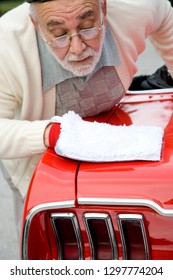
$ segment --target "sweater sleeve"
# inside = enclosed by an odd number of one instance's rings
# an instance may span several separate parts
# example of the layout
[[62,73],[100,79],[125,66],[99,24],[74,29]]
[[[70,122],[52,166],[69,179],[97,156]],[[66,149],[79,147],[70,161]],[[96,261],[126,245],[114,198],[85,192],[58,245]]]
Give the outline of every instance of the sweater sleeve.
[[153,16],[155,24],[154,25],[154,29],[152,33],[150,39],[152,43],[160,54],[162,58],[165,62],[169,70],[173,71],[173,9],[171,6],[169,1],[161,0],[160,1],[156,0],[152,0],[153,6],[156,8],[153,12]]
[[27,5],[21,5],[19,8],[15,9],[10,12],[0,20],[0,30],[1,28],[0,38],[1,42],[0,47],[0,144],[0,159],[15,159],[24,158],[43,153],[46,149],[43,138],[45,129],[50,122],[49,118],[54,115],[53,109],[49,108],[49,115],[44,113],[49,106],[44,102],[44,95],[42,91],[41,72],[34,27],[30,22],[29,18]]
[[[0,106],[0,159],[11,159],[25,157],[30,156],[36,154],[43,153],[46,149],[43,138],[45,128],[50,122],[50,120],[36,120],[32,121],[19,119],[16,119],[21,109],[20,102],[15,96],[10,93],[10,86],[5,88],[9,90],[4,93],[3,87],[5,80],[2,72],[0,72]],[[32,110],[32,108],[29,109]]]
[[117,69],[119,74],[125,85],[126,89],[128,85],[127,80],[130,82],[137,70],[136,63],[139,55],[145,50],[146,44],[146,39],[150,38],[153,44],[170,70],[173,68],[173,9],[168,0],[107,0],[107,18],[116,42],[118,46],[119,53],[121,58],[121,65]]

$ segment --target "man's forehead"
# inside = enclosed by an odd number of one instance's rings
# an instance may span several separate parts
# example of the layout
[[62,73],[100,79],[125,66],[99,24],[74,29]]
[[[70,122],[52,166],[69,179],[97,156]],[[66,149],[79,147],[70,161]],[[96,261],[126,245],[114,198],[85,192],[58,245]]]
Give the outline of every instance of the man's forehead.
[[84,19],[84,17],[83,13],[88,13],[92,11],[93,9],[93,15],[97,16],[99,12],[99,4],[103,0],[30,0],[28,1],[33,1],[32,4],[36,3],[35,4],[35,11],[38,18],[37,20],[47,22],[51,20],[50,17],[66,16],[68,18],[75,18],[78,20]]
[[[36,5],[37,12],[45,14],[45,9],[47,13],[49,10],[55,12],[64,12],[64,10],[68,13],[72,10],[77,12],[77,10],[82,9],[90,8],[91,10],[92,8],[96,11],[98,11],[98,7],[99,3],[101,3],[102,0],[28,0],[34,2],[31,2],[39,5]],[[48,4],[49,2],[50,4],[50,5]],[[46,4],[47,2],[47,6]]]

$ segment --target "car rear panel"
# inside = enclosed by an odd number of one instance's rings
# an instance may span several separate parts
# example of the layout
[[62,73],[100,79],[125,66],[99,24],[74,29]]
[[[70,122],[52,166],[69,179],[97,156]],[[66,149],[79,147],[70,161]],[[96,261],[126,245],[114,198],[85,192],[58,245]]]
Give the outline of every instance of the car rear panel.
[[165,94],[130,94],[126,96],[120,105],[108,112],[86,120],[93,121],[107,122],[116,125],[128,125],[132,123],[136,125],[158,125],[163,127],[165,131],[160,161],[134,161],[107,163],[83,162],[66,159],[57,155],[53,151],[49,150],[44,154],[34,174],[26,200],[23,223],[21,254],[23,259],[173,259],[173,138],[173,96],[170,92]]

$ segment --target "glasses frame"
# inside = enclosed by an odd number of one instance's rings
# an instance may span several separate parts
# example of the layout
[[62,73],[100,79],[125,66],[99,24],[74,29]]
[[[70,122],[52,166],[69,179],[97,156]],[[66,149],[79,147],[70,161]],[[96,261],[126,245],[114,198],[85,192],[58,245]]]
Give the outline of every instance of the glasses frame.
[[[71,38],[73,38],[75,36],[79,36],[82,41],[87,41],[95,39],[99,34],[100,31],[103,30],[104,25],[103,20],[102,18],[102,23],[100,27],[94,27],[86,29],[81,29],[80,31],[73,34],[68,34],[53,38],[52,40],[46,40],[45,35],[41,27],[39,22],[38,21],[38,26],[40,33],[40,34],[42,38],[46,44],[52,46],[54,48],[60,48],[58,49],[64,48],[69,46],[71,42]],[[93,30],[98,30],[98,34],[92,38],[87,39],[83,38],[82,39],[82,35],[81,32],[86,31],[90,31]],[[56,46],[55,47],[54,42],[56,42],[60,39],[63,39],[61,38],[68,38],[68,43],[63,46]]]

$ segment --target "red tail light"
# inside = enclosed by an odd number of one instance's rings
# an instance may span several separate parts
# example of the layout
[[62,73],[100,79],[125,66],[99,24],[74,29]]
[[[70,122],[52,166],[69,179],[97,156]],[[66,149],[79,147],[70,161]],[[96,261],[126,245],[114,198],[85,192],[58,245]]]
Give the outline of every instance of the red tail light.
[[145,226],[144,228],[143,217],[140,215],[126,215],[120,214],[122,215],[118,215],[119,226],[120,230],[120,234],[121,236],[123,249],[124,259],[132,260],[139,259],[139,260],[144,259],[149,259],[148,244],[147,246],[148,243],[146,239]]
[[23,235],[22,259],[41,259],[78,260],[85,259],[104,260],[119,259],[149,259],[150,256],[149,251],[150,248],[149,243],[149,235],[146,231],[147,228],[144,222],[143,216],[139,214],[118,214],[114,212],[108,213],[88,212],[82,211],[77,214],[70,212],[60,212],[47,211],[41,211],[35,214],[31,213],[26,220]]
[[68,260],[77,260],[82,259],[83,254],[82,253],[82,249],[80,232],[78,226],[77,220],[75,215],[71,213],[58,213],[56,214],[52,214],[51,217],[52,222],[55,234],[57,241],[58,253],[59,259]]
[[88,235],[90,244],[92,259],[99,260],[104,260],[117,259],[117,249],[112,224],[109,216],[105,214],[85,214],[84,216]]

